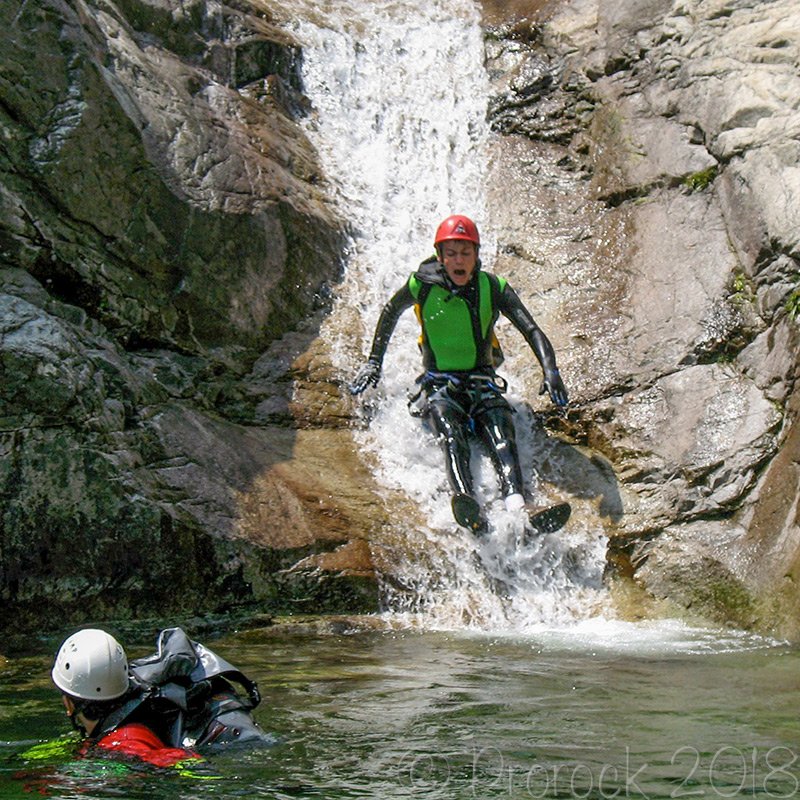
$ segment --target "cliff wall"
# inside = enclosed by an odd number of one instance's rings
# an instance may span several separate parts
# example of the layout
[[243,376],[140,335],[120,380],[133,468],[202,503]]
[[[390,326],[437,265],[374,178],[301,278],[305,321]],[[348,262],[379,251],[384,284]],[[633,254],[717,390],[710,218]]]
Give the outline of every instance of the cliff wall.
[[[359,457],[348,430],[356,416],[320,330],[339,276],[347,230],[298,120],[310,110],[299,81],[300,48],[286,31],[287,6],[251,0],[73,0],[13,1],[0,8],[0,276],[0,625],[9,632],[115,617],[269,610],[374,610],[409,558],[391,520],[414,521],[406,499],[377,496],[368,465]],[[490,2],[484,2],[492,127],[489,209],[498,245],[497,271],[510,277],[555,345],[574,402],[566,415],[541,414],[557,469],[541,468],[576,505],[576,522],[610,536],[608,577],[627,616],[682,613],[793,637],[798,631],[798,367],[800,143],[800,13],[789,0]],[[531,399],[541,378],[521,346],[503,343]]]
[[[606,463],[576,488],[595,502],[609,539],[609,579],[619,587],[629,614],[676,613],[797,637],[800,600],[797,590],[798,526],[797,409],[799,261],[800,137],[800,13],[794,3],[739,0],[598,3],[575,0],[498,21],[488,48],[496,89],[490,112],[497,133],[493,212],[503,230],[500,267],[546,299],[538,305],[544,327],[552,333],[575,404],[565,418],[550,417],[549,428]],[[615,503],[602,505],[611,479]]]
[[[290,373],[310,370],[308,349],[340,271],[344,225],[332,210],[314,154],[296,121],[306,111],[299,87],[297,44],[272,22],[267,6],[253,2],[44,1],[4,3],[0,12],[0,127],[0,594],[4,609],[1,626],[21,630],[102,618],[219,611],[242,605],[315,607],[374,608],[374,586],[338,588],[286,577],[280,571],[311,553],[331,549],[359,519],[360,486],[368,482],[346,447],[339,458],[352,461],[353,490],[324,478],[330,458],[343,449],[336,430],[305,432],[289,404]],[[259,389],[242,383],[255,370]]]

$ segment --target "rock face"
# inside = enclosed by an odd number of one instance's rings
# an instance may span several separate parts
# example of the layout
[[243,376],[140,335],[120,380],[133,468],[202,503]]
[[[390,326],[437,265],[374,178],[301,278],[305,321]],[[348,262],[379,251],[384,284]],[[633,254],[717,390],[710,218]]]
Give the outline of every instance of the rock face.
[[[352,409],[343,395],[319,332],[343,251],[344,227],[333,211],[314,153],[296,120],[307,110],[297,72],[299,49],[282,27],[287,7],[258,0],[15,0],[0,6],[0,275],[0,627],[5,633],[114,617],[256,610],[373,610],[404,558],[384,508],[402,508],[403,498],[376,499],[368,468],[357,456],[349,431]],[[567,416],[546,419],[574,466],[563,479],[580,519],[609,535],[609,581],[641,590],[640,615],[661,601],[671,610],[797,638],[800,576],[798,370],[800,142],[800,12],[793,0],[484,1],[493,135],[489,207],[500,248],[497,266],[525,296],[554,343],[574,402]],[[538,390],[539,372],[511,345],[505,355],[519,364],[530,396]]]
[[[598,521],[611,536],[609,561],[617,580],[633,580],[649,595],[687,613],[797,638],[800,603],[796,579],[800,538],[797,516],[797,405],[800,194],[800,107],[800,11],[793,2],[622,2],[610,4],[578,0],[550,6],[542,16],[507,21],[495,28],[488,47],[495,85],[491,121],[502,137],[496,145],[495,180],[500,188],[494,204],[504,269],[529,278],[529,291],[545,292],[549,302],[541,320],[554,339],[577,407],[551,427],[605,455],[613,468],[623,505],[619,519]],[[510,205],[500,201],[511,194],[526,200]]]
[[[339,274],[342,227],[328,206],[315,158],[294,117],[303,111],[297,71],[298,49],[258,2],[47,1],[4,4],[0,11],[3,66],[0,76],[0,376],[0,592],[3,628],[23,630],[103,618],[220,610],[243,604],[304,608],[374,608],[376,588],[363,569],[342,582],[339,568],[328,582],[284,572],[298,562],[349,543],[348,530],[369,531],[367,478],[353,457],[348,437],[337,430],[299,431],[287,398],[288,371],[302,379],[328,286]],[[328,458],[352,465],[334,478],[326,477]],[[274,376],[268,380],[260,358],[268,350]]]

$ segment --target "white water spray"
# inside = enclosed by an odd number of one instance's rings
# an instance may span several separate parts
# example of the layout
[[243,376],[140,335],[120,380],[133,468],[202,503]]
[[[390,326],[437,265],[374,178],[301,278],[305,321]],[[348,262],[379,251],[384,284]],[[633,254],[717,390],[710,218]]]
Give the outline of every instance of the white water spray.
[[[481,226],[483,265],[490,269],[496,247],[485,221],[486,107],[489,89],[478,10],[471,0],[435,0],[424,4],[403,0],[376,0],[306,15],[293,27],[304,48],[304,87],[315,108],[307,126],[343,214],[352,225],[353,237],[347,264],[347,276],[326,331],[342,374],[352,376],[366,353],[380,308],[431,250],[434,229],[450,213],[466,213]],[[415,319],[410,312],[402,317],[385,358],[382,382],[367,403],[375,408],[368,428],[356,437],[376,465],[376,480],[390,493],[411,498],[422,523],[406,520],[404,591],[386,594],[393,613],[430,627],[524,631],[590,616],[604,600],[601,579],[605,543],[602,537],[571,527],[570,532],[540,537],[533,546],[519,547],[522,522],[504,511],[490,462],[479,454],[473,459],[479,496],[489,509],[494,531],[490,540],[480,544],[453,522],[442,454],[431,433],[406,410],[407,393],[421,369]],[[513,390],[507,397],[518,409],[517,430],[523,464],[548,455],[530,433],[531,417]],[[535,486],[536,476],[526,469],[526,478]]]

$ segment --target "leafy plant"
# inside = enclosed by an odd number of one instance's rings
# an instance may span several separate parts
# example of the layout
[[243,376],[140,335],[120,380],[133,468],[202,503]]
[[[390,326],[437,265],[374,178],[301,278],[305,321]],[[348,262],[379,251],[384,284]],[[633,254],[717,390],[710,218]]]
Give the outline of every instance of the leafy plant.
[[744,304],[754,302],[755,298],[755,292],[751,281],[743,271],[737,271],[734,276],[732,282],[730,300],[735,306],[740,307]]
[[787,300],[785,306],[788,315],[791,321],[795,321],[800,315],[800,288],[794,290]]
[[718,173],[718,167],[714,165],[704,170],[688,175],[683,181],[683,185],[691,192],[705,190],[714,180]]

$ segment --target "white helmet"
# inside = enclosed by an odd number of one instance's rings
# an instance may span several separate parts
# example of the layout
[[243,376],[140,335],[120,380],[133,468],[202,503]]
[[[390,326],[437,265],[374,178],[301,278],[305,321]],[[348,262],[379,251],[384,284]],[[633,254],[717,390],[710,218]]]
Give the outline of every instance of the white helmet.
[[62,692],[80,699],[103,701],[118,698],[127,692],[129,682],[127,657],[122,647],[114,637],[104,631],[96,629],[85,629],[77,632],[65,640],[58,652],[51,675],[54,683]]

